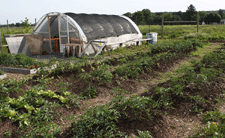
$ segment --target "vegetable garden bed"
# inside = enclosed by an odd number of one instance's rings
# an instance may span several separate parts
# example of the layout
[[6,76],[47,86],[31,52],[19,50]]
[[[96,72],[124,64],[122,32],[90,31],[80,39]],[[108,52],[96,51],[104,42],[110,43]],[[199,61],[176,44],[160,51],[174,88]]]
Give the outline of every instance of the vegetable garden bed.
[[[123,137],[132,135],[150,137],[178,137],[178,135],[171,135],[170,132],[176,132],[176,123],[167,121],[171,120],[166,116],[176,116],[178,113],[180,117],[194,116],[215,109],[212,105],[216,103],[213,98],[219,97],[223,90],[219,85],[224,82],[217,75],[222,74],[224,53],[223,49],[218,49],[216,52],[205,55],[201,62],[192,61],[192,65],[181,69],[177,71],[177,76],[171,76],[169,80],[154,86],[148,84],[148,79],[155,76],[173,66],[176,62],[189,56],[190,53],[203,45],[197,41],[180,41],[169,44],[167,43],[155,45],[150,45],[146,51],[129,53],[112,59],[106,59],[101,62],[96,61],[92,63],[85,59],[80,59],[75,63],[68,61],[59,61],[58,66],[53,70],[46,71],[33,77],[32,79],[28,78],[19,82],[10,80],[1,83],[0,87],[1,101],[1,113],[2,125],[8,121],[14,122],[11,133],[14,137],[15,131],[20,130],[19,135],[25,137],[45,136],[48,137],[92,137],[103,136]],[[150,88],[140,94],[133,96],[131,94],[139,91],[138,89],[144,82]],[[112,97],[101,106],[91,107],[100,103],[100,98]],[[89,106],[88,101],[99,101],[95,103]],[[1,136],[6,135],[6,131],[2,131]],[[181,136],[185,136],[184,131],[189,131],[184,129]],[[130,95],[129,98],[124,95]],[[207,100],[204,96],[209,97]],[[194,117],[194,121],[198,120]]]

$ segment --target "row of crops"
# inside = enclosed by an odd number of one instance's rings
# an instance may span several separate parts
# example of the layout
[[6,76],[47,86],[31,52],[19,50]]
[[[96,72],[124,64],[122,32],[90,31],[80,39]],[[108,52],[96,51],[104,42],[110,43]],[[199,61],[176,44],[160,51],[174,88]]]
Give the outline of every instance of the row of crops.
[[[69,72],[74,70],[80,73],[79,75],[82,79],[86,80],[94,80],[96,79],[101,82],[111,82],[115,76],[119,76],[127,78],[135,78],[139,74],[153,70],[157,70],[161,67],[166,66],[176,61],[185,57],[192,51],[196,50],[197,47],[202,47],[203,43],[199,41],[194,40],[190,41],[182,41],[162,43],[157,44],[148,46],[149,48],[142,52],[129,52],[127,49],[127,53],[125,56],[124,54],[118,57],[110,59],[106,59],[100,63],[97,61],[91,64],[86,60],[80,62],[75,64],[61,63],[53,73],[60,74],[61,70],[63,72]],[[86,68],[86,73],[85,71]]]
[[[124,124],[128,125],[139,122],[147,124],[154,123],[155,120],[160,120],[162,114],[176,112],[183,103],[190,105],[190,114],[204,113],[216,109],[213,105],[217,102],[213,98],[219,97],[224,94],[224,90],[218,86],[223,81],[220,77],[224,72],[225,65],[224,58],[225,58],[224,47],[206,55],[201,61],[197,62],[193,60],[191,66],[187,66],[177,71],[178,75],[171,77],[168,81],[158,85],[141,95],[136,95],[128,98],[123,94],[128,92],[116,87],[116,84],[126,79],[138,79],[140,74],[152,72],[160,72],[167,68],[172,66],[174,62],[189,56],[190,52],[195,50],[199,47],[203,46],[202,42],[195,40],[188,41],[179,41],[159,43],[154,45],[145,46],[145,51],[135,52],[136,45],[130,49],[126,49],[127,53],[111,59],[106,59],[101,62],[96,61],[90,62],[85,58],[73,62],[72,59],[66,62],[53,58],[51,62],[58,63],[58,67],[54,70],[45,71],[41,70],[38,75],[32,78],[25,78],[19,81],[11,80],[0,81],[1,101],[0,116],[2,121],[11,120],[16,127],[18,132],[21,137],[125,137],[129,135],[126,130],[122,129]],[[70,114],[65,118],[61,117],[64,112],[59,111],[70,110],[79,111],[82,105],[82,101],[97,97],[98,95],[98,86],[105,87],[113,84],[114,88],[110,90],[117,93],[109,103],[101,106],[97,106],[87,110],[82,114],[77,116]],[[153,130],[154,126],[150,126],[142,130],[137,128],[136,135],[143,137],[162,137]],[[221,121],[217,131],[218,135],[224,136],[223,114],[217,113],[215,119]],[[73,91],[72,87],[81,83],[86,86],[79,94]],[[61,77],[65,74],[69,75],[70,80],[62,81]],[[68,131],[60,130],[64,125],[71,126]],[[207,113],[205,117],[206,122],[215,120],[209,118]],[[73,125],[62,123],[66,120],[70,120]],[[207,130],[198,135],[209,135]],[[31,87],[24,89],[24,84]],[[5,131],[5,136],[11,133]],[[210,99],[206,98],[212,96]]]
[[[160,84],[152,90],[147,92],[144,94],[127,98],[122,95],[113,97],[114,98],[109,104],[93,108],[89,110],[80,116],[80,120],[72,124],[71,137],[95,137],[99,136],[114,137],[125,137],[126,133],[121,132],[119,127],[122,122],[150,122],[147,120],[154,120],[158,116],[160,116],[161,111],[170,111],[171,108],[175,112],[181,108],[185,107],[178,107],[184,104],[191,105],[191,108],[187,108],[187,111],[191,110],[190,114],[205,113],[203,117],[203,122],[209,124],[194,136],[209,137],[224,137],[225,124],[225,115],[219,112],[220,111],[212,112],[215,110],[216,98],[223,97],[224,93],[224,89],[220,87],[224,81],[220,74],[224,74],[225,63],[224,61],[225,55],[224,51],[225,47],[222,48],[217,50],[212,53],[206,54],[200,62],[192,61],[192,66],[187,66],[181,69],[177,72],[179,75],[175,77],[171,77],[166,83]],[[138,130],[139,135],[150,137],[152,136],[149,131]],[[153,131],[152,134],[156,137],[162,137]],[[218,121],[216,123],[212,121]]]

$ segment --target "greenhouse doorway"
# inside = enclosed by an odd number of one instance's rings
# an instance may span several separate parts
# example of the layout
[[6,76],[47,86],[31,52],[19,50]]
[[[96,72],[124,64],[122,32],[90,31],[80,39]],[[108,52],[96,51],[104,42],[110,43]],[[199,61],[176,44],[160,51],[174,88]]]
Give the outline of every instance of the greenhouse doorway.
[[38,24],[35,27],[33,33],[36,34],[42,34],[43,36],[43,51],[47,51],[51,54],[55,52],[66,53],[67,53],[68,57],[69,55],[73,55],[78,52],[80,53],[83,45],[80,35],[79,31],[72,21],[71,21],[67,15],[59,13],[51,13],[47,14],[39,20]]

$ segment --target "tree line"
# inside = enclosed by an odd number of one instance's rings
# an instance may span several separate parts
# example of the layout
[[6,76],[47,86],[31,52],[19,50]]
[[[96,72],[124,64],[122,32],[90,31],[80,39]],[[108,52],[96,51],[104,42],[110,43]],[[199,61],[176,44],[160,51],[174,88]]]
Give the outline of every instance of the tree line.
[[[162,12],[159,12],[153,13],[148,9],[144,9],[141,11],[137,11],[133,13],[129,12],[122,14],[133,20],[136,24],[141,25],[160,24],[162,23]],[[164,20],[167,21],[196,21],[197,19],[197,11],[194,5],[191,4],[187,9],[186,12],[179,11],[177,12],[164,12]],[[224,10],[220,9],[219,8],[218,12],[214,13],[216,12],[199,11],[199,20],[201,24],[203,21],[207,24],[209,24],[213,22],[218,22],[222,21],[220,20],[225,18]]]
[[[14,23],[16,24],[12,23],[8,25],[10,26],[8,27],[24,27],[23,23]],[[0,25],[0,27],[7,27],[7,24],[3,24],[5,25]],[[30,24],[30,26],[35,26],[35,24]]]
[[[27,28],[28,27],[35,26],[35,22],[34,24],[30,23],[29,22],[29,18],[28,20],[27,16],[23,22],[22,19],[20,24],[19,22],[14,24],[14,23],[9,24],[9,27],[23,27]],[[0,25],[0,27],[7,27],[7,24],[3,25]]]

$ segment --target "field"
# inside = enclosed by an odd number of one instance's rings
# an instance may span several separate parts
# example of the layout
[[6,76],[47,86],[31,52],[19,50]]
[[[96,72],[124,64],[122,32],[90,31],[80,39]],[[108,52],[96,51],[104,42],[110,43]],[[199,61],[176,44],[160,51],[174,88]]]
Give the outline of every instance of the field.
[[[85,137],[89,138],[94,137],[141,137],[167,138],[184,137],[225,137],[225,105],[224,101],[225,87],[225,43],[224,34],[225,26],[200,26],[200,34],[196,34],[196,26],[174,26],[165,26],[165,40],[158,39],[158,44],[143,44],[139,46],[129,46],[111,51],[111,56],[103,52],[96,59],[90,59],[84,56],[82,59],[74,58],[64,61],[57,59],[51,59],[49,65],[54,64],[58,64],[57,69],[46,71],[42,70],[34,75],[27,75],[20,78],[10,76],[6,79],[0,81],[0,137],[51,137],[62,138],[71,137],[78,138]],[[33,64],[42,66],[49,66],[45,63],[35,61],[23,56],[3,58],[10,55],[5,53],[5,56],[0,56],[0,63],[4,66],[18,66],[27,67]],[[159,32],[159,39],[161,35],[160,26],[151,26],[151,32]],[[148,26],[139,26],[142,33],[144,34],[149,31]]]
[[[225,40],[225,26],[223,25],[200,25],[199,28],[199,34],[197,34],[197,25],[165,25],[164,28],[164,38],[167,39],[185,39],[194,38],[202,40]],[[150,27],[147,25],[143,25],[139,26],[140,30],[144,36],[146,33],[153,32],[157,32],[159,36],[160,39],[161,37],[161,25],[151,25]]]

